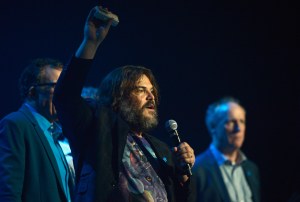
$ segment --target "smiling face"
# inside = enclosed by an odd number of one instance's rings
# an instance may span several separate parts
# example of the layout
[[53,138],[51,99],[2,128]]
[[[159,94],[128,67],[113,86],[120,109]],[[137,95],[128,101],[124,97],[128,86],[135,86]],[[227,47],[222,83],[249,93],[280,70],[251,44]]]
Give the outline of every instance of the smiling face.
[[218,111],[218,123],[212,131],[213,142],[217,148],[218,148],[222,151],[235,151],[241,148],[244,141],[245,136],[246,124],[246,117],[245,110],[238,104],[233,102],[229,102],[220,107],[223,108]]
[[130,126],[135,132],[139,133],[147,131],[157,126],[158,122],[157,113],[157,109],[155,101],[155,97],[153,93],[154,89],[148,77],[143,74],[136,83],[135,87],[130,93],[129,97],[120,103],[120,113],[123,118]]

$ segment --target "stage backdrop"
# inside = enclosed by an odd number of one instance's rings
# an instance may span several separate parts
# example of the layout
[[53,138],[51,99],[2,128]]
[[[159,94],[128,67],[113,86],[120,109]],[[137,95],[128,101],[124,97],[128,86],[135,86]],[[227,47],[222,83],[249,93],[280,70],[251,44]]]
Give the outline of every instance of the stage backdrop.
[[[97,86],[104,75],[113,68],[127,64],[143,65],[153,70],[160,85],[161,101],[159,108],[160,126],[152,133],[165,141],[170,141],[164,129],[164,122],[171,118],[177,121],[181,139],[190,143],[197,155],[208,147],[210,140],[204,124],[204,117],[207,105],[222,96],[233,96],[239,99],[247,111],[247,135],[243,150],[247,156],[258,164],[261,170],[263,201],[286,201],[299,186],[299,168],[296,163],[300,160],[299,137],[299,115],[300,111],[299,86],[299,74],[295,74],[299,67],[293,58],[296,54],[292,48],[297,41],[296,34],[296,8],[287,2],[278,3],[263,1],[195,1],[168,1],[106,0],[101,3],[119,16],[120,24],[111,30],[97,54],[93,69],[87,81],[87,85]],[[30,1],[8,2],[1,2],[0,23],[1,28],[0,63],[0,77],[1,95],[0,118],[12,111],[17,110],[20,105],[17,83],[21,70],[33,59],[39,57],[50,57],[59,59],[66,63],[79,45],[82,38],[84,20],[89,11],[98,2],[89,0],[76,1],[66,0],[28,0]]]

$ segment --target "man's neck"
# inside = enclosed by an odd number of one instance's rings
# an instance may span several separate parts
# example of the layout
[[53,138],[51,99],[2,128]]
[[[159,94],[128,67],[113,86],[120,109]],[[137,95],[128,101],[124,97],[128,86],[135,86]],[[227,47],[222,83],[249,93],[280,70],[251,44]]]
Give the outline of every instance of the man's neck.
[[231,163],[235,164],[238,160],[238,151],[234,150],[236,151],[228,152],[222,152],[230,161]]
[[239,154],[239,150],[238,149],[226,148],[221,148],[217,147],[220,152],[230,160],[230,162],[235,163],[237,162]]
[[52,118],[48,116],[47,117],[45,112],[44,114],[41,109],[36,105],[36,102],[32,101],[28,101],[28,99],[25,103],[28,105],[38,113],[44,117],[51,123],[56,122],[54,121],[57,121]]
[[132,131],[134,134],[135,135],[140,138],[143,137],[143,133],[141,132]]

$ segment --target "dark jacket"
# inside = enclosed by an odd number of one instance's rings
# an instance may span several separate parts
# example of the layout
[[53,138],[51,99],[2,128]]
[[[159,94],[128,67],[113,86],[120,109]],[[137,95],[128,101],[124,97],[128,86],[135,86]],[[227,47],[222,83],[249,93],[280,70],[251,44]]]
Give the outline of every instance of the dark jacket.
[[[71,62],[63,71],[60,77],[54,93],[54,102],[63,128],[64,134],[68,137],[74,157],[74,162],[77,178],[77,182],[75,197],[75,201],[92,202],[104,202],[109,198],[118,194],[118,189],[119,172],[122,165],[122,159],[125,145],[129,131],[128,125],[114,112],[110,108],[99,105],[96,103],[92,104],[81,98],[81,93],[85,80],[87,74],[90,68],[92,61],[72,58]],[[179,184],[175,172],[170,150],[168,146],[153,136],[145,135],[156,154],[162,166],[160,176],[165,185],[167,192],[169,201],[187,201],[186,198],[190,195],[192,182],[188,183],[190,185],[183,188]],[[165,157],[167,159],[166,164],[162,159]]]
[[3,118],[0,123],[0,202],[66,202],[67,200],[63,191],[62,184],[57,163],[50,146],[42,130],[38,125],[32,114],[24,104],[18,111],[10,114]]
[[[230,202],[230,198],[223,180],[221,172],[215,159],[215,158],[209,148],[207,150],[198,156],[197,156],[195,164],[193,168],[193,174],[196,179],[197,195],[197,202]],[[242,164],[242,168],[249,186],[252,192],[252,198],[253,202],[260,202],[260,185],[259,172],[257,167],[254,163],[249,160],[245,160]]]

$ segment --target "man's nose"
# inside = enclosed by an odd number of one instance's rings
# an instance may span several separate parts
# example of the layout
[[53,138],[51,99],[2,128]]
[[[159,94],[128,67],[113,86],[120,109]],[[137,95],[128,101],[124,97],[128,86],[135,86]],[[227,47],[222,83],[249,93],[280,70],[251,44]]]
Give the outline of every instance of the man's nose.
[[154,96],[153,92],[148,92],[147,96],[147,100],[154,100],[155,96]]
[[237,121],[234,126],[234,130],[235,132],[239,132],[241,129],[240,130],[240,125]]

